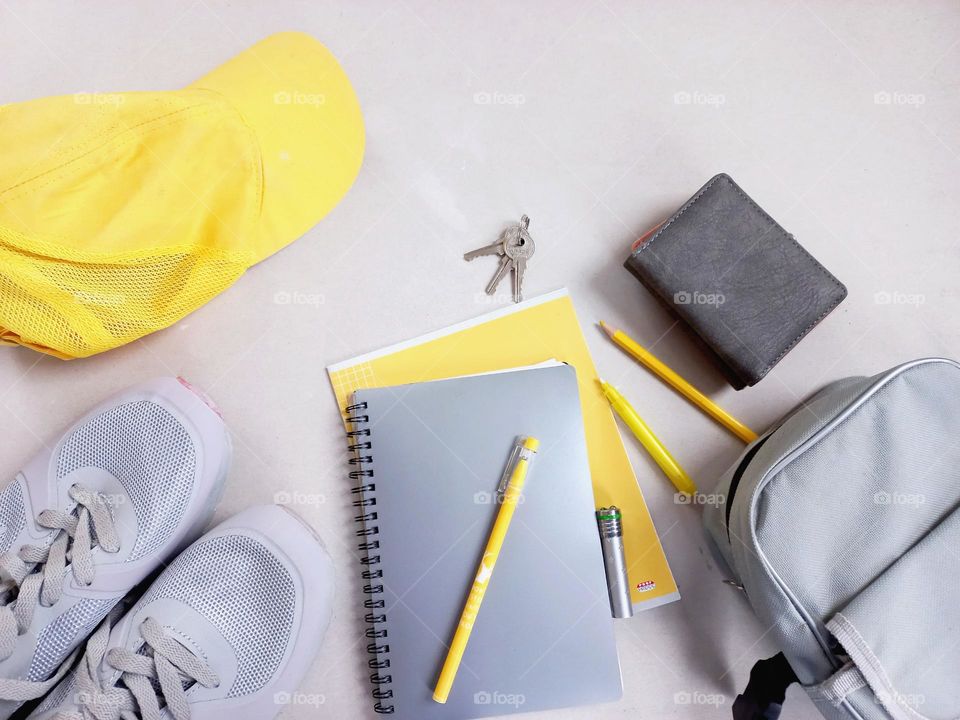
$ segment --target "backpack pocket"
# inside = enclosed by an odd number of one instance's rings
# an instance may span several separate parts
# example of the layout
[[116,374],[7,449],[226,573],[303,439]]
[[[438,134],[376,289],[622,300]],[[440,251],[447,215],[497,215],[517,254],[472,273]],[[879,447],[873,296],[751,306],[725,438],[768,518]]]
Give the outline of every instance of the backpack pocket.
[[[877,700],[894,720],[960,720],[960,639],[960,604],[956,595],[960,584],[960,510],[955,509],[920,541],[832,617],[826,625]],[[897,511],[907,513],[913,511],[906,504]]]

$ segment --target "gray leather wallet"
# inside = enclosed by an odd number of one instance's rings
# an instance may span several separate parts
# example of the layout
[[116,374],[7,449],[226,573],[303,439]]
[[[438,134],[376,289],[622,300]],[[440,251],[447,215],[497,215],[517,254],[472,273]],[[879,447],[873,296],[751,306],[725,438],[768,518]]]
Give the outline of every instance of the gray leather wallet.
[[847,296],[847,289],[748,196],[727,174],[716,175],[671,217],[638,241],[624,266],[696,334],[716,360],[731,384],[737,389],[755,384],[798,342]]

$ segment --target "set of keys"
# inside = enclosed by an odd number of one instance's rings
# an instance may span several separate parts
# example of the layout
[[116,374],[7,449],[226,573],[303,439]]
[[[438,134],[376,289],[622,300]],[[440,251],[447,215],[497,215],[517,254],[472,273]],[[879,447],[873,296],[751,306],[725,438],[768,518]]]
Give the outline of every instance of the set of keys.
[[485,289],[486,294],[493,295],[508,270],[512,270],[513,290],[513,300],[516,304],[522,300],[522,283],[527,262],[535,253],[535,245],[528,231],[530,219],[524,214],[519,224],[511,226],[504,230],[496,242],[464,254],[464,259],[468,261],[484,256],[497,256],[501,259],[495,273]]

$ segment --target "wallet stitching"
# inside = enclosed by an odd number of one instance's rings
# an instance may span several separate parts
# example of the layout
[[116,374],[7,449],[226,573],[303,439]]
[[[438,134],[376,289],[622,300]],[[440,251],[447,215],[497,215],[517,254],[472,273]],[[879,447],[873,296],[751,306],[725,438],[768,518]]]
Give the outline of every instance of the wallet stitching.
[[659,229],[649,241],[637,249],[633,254],[638,255],[643,251],[653,245],[654,243],[667,228],[677,220],[713,186],[718,181],[724,176],[719,175],[714,178],[691,198],[687,202],[684,206]]
[[[845,292],[834,301],[816,318],[794,338],[794,339],[782,352],[761,371],[758,380],[765,376],[768,371],[782,359],[784,355],[788,352],[811,330],[845,298]],[[845,289],[837,280],[837,284],[841,289]]]
[[757,381],[763,378],[771,368],[775,365],[817,324],[842,302],[846,294],[846,287],[804,248],[797,241],[793,235],[789,233],[753,200],[728,176],[720,174],[710,181],[658,230],[650,240],[635,251],[632,255],[637,256],[644,250],[652,246],[662,233],[705,194],[715,184],[721,180],[726,180],[732,187],[755,211],[771,222],[779,233],[793,244],[800,252],[806,258],[841,291],[841,295],[825,308],[823,312],[808,325],[765,367],[759,371]]

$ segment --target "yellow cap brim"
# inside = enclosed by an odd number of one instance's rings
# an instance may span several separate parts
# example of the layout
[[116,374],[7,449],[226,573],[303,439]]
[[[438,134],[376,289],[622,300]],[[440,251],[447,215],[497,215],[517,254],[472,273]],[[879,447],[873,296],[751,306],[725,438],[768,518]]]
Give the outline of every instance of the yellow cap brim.
[[269,36],[195,82],[190,87],[212,90],[224,96],[238,110],[258,138],[262,160],[262,205],[254,247],[257,262],[274,253],[302,235],[334,208],[351,186],[359,171],[363,156],[365,134],[359,102],[345,72],[327,48],[306,33],[286,32]]

